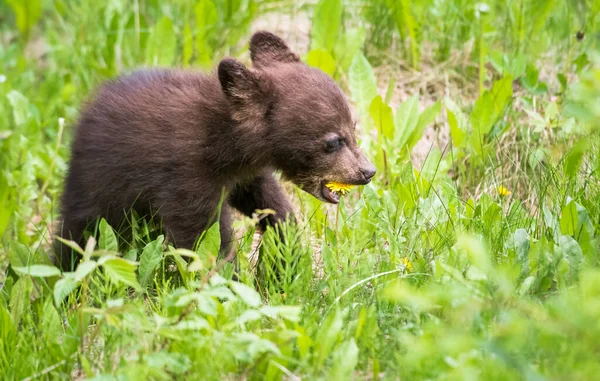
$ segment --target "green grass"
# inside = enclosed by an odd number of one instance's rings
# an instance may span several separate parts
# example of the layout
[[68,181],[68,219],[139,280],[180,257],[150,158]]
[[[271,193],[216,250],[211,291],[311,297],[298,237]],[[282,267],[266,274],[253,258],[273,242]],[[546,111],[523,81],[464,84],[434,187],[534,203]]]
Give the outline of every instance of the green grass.
[[[116,379],[419,380],[423,379],[590,380],[600,372],[600,219],[600,3],[596,1],[489,0],[485,5],[463,0],[387,1],[319,1],[318,5],[286,1],[234,0],[164,1],[0,0],[0,379]],[[208,229],[195,253],[167,247],[156,224],[134,221],[133,249],[120,253],[116,233],[104,222],[99,223],[100,237],[81,250],[85,259],[74,273],[60,273],[48,260],[52,228],[69,156],[69,141],[79,107],[98,83],[132,68],[153,65],[210,68],[227,54],[247,61],[247,43],[254,19],[310,14],[310,50],[300,52],[308,63],[332,74],[352,100],[360,119],[360,144],[379,169],[373,183],[344,197],[339,207],[326,206],[293,187],[287,187],[300,212],[298,226],[284,225],[285,245],[272,230],[263,235],[258,263],[250,260],[256,218],[237,221],[240,282],[231,281],[231,266],[215,261],[219,227]],[[426,150],[411,160],[425,131],[433,125],[436,135],[449,135],[448,141],[425,145]],[[290,25],[291,36],[303,28]],[[271,272],[278,265],[283,277]]]

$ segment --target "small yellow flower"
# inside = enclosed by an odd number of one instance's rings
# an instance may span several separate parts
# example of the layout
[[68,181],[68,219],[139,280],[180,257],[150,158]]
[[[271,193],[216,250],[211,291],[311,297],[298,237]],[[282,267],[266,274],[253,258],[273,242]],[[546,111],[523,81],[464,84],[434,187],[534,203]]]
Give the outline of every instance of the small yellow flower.
[[404,266],[407,271],[412,272],[413,268],[412,264],[408,258],[409,257],[404,257],[400,259],[400,264]]
[[512,192],[508,189],[502,185],[497,188],[497,190],[498,194],[503,197],[512,194]]
[[328,188],[334,192],[338,192],[343,195],[344,195],[349,192],[350,189],[353,188],[353,185],[346,184],[337,182],[330,182],[326,184],[327,189]]

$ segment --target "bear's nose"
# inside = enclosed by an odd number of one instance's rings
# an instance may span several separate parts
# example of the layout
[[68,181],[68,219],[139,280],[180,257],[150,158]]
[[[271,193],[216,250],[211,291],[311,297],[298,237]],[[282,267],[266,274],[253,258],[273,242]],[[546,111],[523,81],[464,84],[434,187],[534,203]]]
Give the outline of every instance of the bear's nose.
[[371,164],[370,166],[363,168],[360,170],[365,180],[368,182],[373,178],[376,173],[376,168]]

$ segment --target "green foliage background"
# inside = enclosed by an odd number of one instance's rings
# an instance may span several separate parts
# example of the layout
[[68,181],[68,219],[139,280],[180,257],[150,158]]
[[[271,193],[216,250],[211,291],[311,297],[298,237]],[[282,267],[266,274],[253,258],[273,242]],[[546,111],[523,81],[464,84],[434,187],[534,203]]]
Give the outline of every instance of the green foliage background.
[[[593,380],[600,371],[600,271],[599,266],[600,192],[598,128],[600,124],[600,2],[592,0],[491,0],[357,1],[323,0],[316,2],[241,0],[109,0],[0,0],[0,375],[2,379],[300,379],[527,379]],[[61,273],[48,259],[50,236],[69,155],[68,144],[79,107],[98,83],[139,66],[177,66],[208,70],[227,54],[248,62],[247,41],[258,19],[275,20],[308,14],[308,47],[300,52],[307,63],[325,71],[340,83],[355,107],[360,121],[360,144],[377,165],[379,173],[373,183],[346,196],[337,208],[326,206],[290,186],[300,212],[299,226],[284,226],[285,245],[272,230],[263,235],[257,267],[249,259],[256,219],[239,220],[240,282],[231,281],[231,268],[215,261],[219,240],[217,225],[205,232],[196,252],[169,248],[156,224],[133,220],[134,236],[127,249],[121,248],[115,231],[102,220],[98,236],[79,249],[85,258],[74,273]],[[448,144],[431,144],[422,160],[410,159],[424,133],[433,127],[435,135],[449,134]],[[302,34],[302,24],[287,25],[290,35]],[[280,267],[281,278],[272,273],[273,265]]]

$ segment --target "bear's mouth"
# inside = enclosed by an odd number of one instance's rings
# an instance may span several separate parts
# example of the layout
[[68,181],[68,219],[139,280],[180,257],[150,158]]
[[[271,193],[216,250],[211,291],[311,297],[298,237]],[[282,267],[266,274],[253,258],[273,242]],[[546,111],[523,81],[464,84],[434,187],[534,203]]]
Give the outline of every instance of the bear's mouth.
[[294,181],[294,183],[306,192],[310,194],[319,200],[333,204],[339,204],[341,196],[342,196],[349,192],[350,189],[358,185],[356,182],[327,180],[320,179],[315,181]]
[[321,184],[321,194],[324,200],[330,203],[334,204],[338,204],[339,202],[339,196],[338,192],[333,191],[329,189],[326,185],[328,181],[323,181]]
[[336,204],[339,202],[340,196],[344,195],[349,192],[350,189],[354,187],[354,185],[349,183],[336,181],[322,181],[320,185],[321,194],[321,198],[331,203]]

